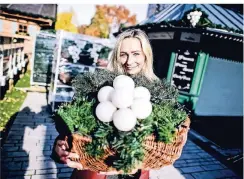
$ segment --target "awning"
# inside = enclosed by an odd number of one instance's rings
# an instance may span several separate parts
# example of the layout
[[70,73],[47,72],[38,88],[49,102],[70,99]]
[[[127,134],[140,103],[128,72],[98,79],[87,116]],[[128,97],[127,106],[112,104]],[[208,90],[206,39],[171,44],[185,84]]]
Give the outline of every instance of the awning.
[[140,25],[144,25],[150,23],[159,23],[163,21],[167,21],[178,20],[182,19],[183,16],[185,12],[190,10],[193,9],[199,8],[203,11],[204,11],[208,14],[208,18],[212,23],[217,24],[238,30],[242,30],[243,28],[243,15],[235,12],[231,10],[212,4],[174,4],[169,6],[163,10],[159,13],[150,17],[139,24]]

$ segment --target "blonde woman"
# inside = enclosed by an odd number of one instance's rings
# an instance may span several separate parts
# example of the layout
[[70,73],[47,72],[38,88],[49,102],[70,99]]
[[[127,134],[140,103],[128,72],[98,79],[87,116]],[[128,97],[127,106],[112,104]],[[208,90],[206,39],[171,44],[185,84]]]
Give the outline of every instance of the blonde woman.
[[[150,43],[146,34],[142,31],[138,29],[134,29],[132,30],[128,30],[120,34],[114,49],[107,69],[112,71],[117,72],[131,76],[138,75],[142,75],[151,81],[158,80],[157,76],[153,73],[153,60],[152,49]],[[53,150],[54,155],[58,157],[61,162],[66,163],[69,167],[76,168],[73,173],[71,177],[73,179],[102,179],[117,178],[114,176],[109,176],[117,173],[112,172],[102,173],[97,173],[90,171],[86,170],[82,170],[82,165],[78,163],[72,161],[68,158],[74,157],[78,157],[77,154],[71,153],[67,151],[68,147],[66,142],[63,140],[59,140],[57,139]],[[149,171],[138,171],[134,176],[134,178],[141,179],[149,179]]]

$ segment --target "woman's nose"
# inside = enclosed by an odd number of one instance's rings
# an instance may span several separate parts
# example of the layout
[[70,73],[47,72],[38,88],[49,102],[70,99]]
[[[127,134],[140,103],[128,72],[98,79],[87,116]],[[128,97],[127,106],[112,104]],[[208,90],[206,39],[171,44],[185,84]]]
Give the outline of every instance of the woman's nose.
[[132,56],[133,55],[129,55],[127,59],[127,63],[128,65],[133,64],[134,60]]

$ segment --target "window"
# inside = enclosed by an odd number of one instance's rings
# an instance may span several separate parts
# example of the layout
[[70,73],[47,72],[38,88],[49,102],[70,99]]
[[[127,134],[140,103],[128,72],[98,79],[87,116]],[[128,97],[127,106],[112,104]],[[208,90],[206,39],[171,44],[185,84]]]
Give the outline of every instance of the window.
[[27,33],[27,25],[19,24],[19,27],[18,32],[23,33]]

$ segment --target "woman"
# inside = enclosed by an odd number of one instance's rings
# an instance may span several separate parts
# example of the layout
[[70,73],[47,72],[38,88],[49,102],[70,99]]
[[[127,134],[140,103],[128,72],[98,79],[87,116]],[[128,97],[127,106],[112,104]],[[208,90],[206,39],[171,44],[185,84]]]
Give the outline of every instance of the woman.
[[[153,62],[152,49],[150,43],[146,34],[142,31],[137,29],[128,30],[120,34],[112,54],[110,62],[108,66],[109,70],[113,71],[132,76],[137,75],[143,75],[151,81],[158,79],[153,71]],[[117,174],[113,172],[97,173],[86,170],[82,170],[82,165],[78,163],[72,161],[68,158],[74,157],[78,158],[77,154],[67,152],[68,147],[66,142],[62,140],[57,139],[56,142],[53,153],[59,158],[61,162],[66,163],[69,167],[76,168],[72,174],[71,178],[84,179],[107,179],[112,177],[107,177],[110,175]],[[134,176],[139,179],[149,179],[149,171],[138,171]]]

